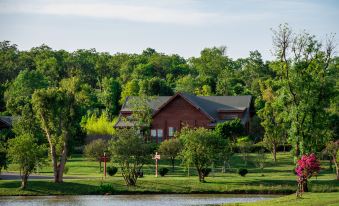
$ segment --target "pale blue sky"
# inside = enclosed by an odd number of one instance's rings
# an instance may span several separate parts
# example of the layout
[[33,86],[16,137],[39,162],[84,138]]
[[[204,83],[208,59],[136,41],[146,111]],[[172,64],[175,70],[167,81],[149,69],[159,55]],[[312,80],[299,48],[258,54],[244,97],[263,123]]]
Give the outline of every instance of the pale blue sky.
[[338,41],[339,29],[339,1],[333,0],[226,0],[153,0],[124,0],[111,1],[105,0],[33,0],[29,1],[9,0],[0,0],[0,41],[9,40],[25,50],[44,43],[55,49],[63,49],[70,50],[96,48],[97,51],[137,53],[148,47],[154,48],[159,52],[170,54],[176,53],[185,57],[198,56],[201,50],[206,47],[219,46],[227,46],[227,53],[231,58],[247,57],[250,51],[258,49],[265,59],[271,59],[272,35],[270,28],[275,28],[281,23],[289,23],[296,32],[306,29],[309,33],[314,34],[321,39],[325,38],[326,34],[337,33],[336,37]]

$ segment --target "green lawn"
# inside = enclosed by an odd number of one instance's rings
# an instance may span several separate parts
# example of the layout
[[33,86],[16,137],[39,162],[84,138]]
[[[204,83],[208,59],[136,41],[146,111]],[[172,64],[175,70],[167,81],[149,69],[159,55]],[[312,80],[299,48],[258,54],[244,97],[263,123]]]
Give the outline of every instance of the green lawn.
[[[249,174],[245,177],[241,177],[235,172],[237,168],[244,167],[242,159],[236,154],[232,160],[232,169],[226,173],[221,173],[221,167],[217,166],[214,173],[210,174],[206,179],[207,183],[199,183],[194,168],[191,168],[189,178],[187,170],[181,166],[178,160],[175,172],[171,172],[165,177],[154,178],[154,164],[149,164],[144,167],[145,178],[139,178],[136,187],[126,187],[124,183],[123,179],[119,173],[113,177],[109,177],[103,180],[103,174],[99,172],[99,163],[87,160],[78,155],[70,158],[67,164],[69,170],[65,177],[73,177],[73,179],[65,179],[65,182],[61,184],[55,184],[50,180],[29,180],[28,185],[28,189],[24,191],[17,189],[20,185],[20,181],[16,180],[0,180],[0,195],[33,195],[64,194],[99,194],[110,193],[115,194],[138,193],[231,193],[264,194],[290,194],[296,191],[296,176],[292,173],[293,165],[293,159],[289,153],[279,153],[277,164],[270,163],[265,169],[263,177],[252,163],[248,165]],[[323,169],[317,178],[312,178],[309,185],[311,192],[339,192],[339,182],[334,180],[336,175],[328,169],[328,162],[322,162]],[[52,176],[52,170],[49,166],[39,169],[39,174]],[[166,167],[170,168],[169,162],[165,160],[160,160],[160,167]],[[10,165],[9,171],[16,171],[16,165]],[[101,183],[103,186],[99,187]]]
[[302,198],[297,198],[294,194],[277,198],[271,199],[273,200],[260,201],[253,203],[244,203],[226,204],[223,206],[263,206],[261,205],[270,206],[339,206],[339,193],[337,192],[335,193],[305,193]]

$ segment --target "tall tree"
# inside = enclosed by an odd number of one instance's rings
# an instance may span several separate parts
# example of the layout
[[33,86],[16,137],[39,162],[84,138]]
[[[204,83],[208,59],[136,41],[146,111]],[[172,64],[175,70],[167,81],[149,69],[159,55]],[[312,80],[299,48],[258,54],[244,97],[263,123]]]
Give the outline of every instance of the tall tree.
[[284,111],[284,102],[279,95],[278,97],[274,89],[274,81],[270,80],[261,83],[262,97],[261,97],[265,103],[265,106],[258,111],[258,116],[262,119],[261,124],[265,130],[263,142],[265,147],[272,153],[274,162],[276,162],[276,158],[277,150],[278,145],[285,142],[285,123],[284,116],[286,116],[286,112],[281,112]]
[[121,91],[121,87],[119,83],[120,82],[118,82],[112,78],[104,78],[102,82],[102,87],[103,89],[100,98],[101,101],[105,107],[106,112],[110,120],[111,119],[112,121],[113,116],[118,114],[119,110],[119,103]]
[[63,182],[63,172],[67,161],[67,157],[69,149],[69,144],[72,139],[75,135],[76,130],[80,123],[77,120],[77,114],[78,106],[76,103],[75,97],[72,93],[68,92],[63,89],[55,88],[50,88],[46,89],[37,90],[33,95],[33,100],[32,102],[37,116],[40,121],[40,125],[44,132],[49,144],[54,174],[54,182],[58,183]]
[[19,52],[17,48],[17,46],[18,45],[12,44],[8,41],[3,41],[1,42],[0,43],[0,84],[13,80],[18,74],[21,69],[19,66]]
[[313,35],[304,32],[300,34],[294,34],[288,25],[281,25],[278,29],[273,31],[273,41],[274,49],[277,60],[271,64],[278,76],[277,80],[281,87],[277,92],[284,98],[286,114],[284,118],[289,121],[290,125],[288,129],[289,140],[292,144],[295,151],[295,155],[298,156],[305,153],[316,152],[320,145],[324,144],[330,138],[330,132],[328,120],[328,113],[326,109],[329,105],[333,92],[334,84],[331,78],[329,78],[330,70],[329,66],[331,61],[334,49],[334,42],[332,37],[326,40],[324,47]]

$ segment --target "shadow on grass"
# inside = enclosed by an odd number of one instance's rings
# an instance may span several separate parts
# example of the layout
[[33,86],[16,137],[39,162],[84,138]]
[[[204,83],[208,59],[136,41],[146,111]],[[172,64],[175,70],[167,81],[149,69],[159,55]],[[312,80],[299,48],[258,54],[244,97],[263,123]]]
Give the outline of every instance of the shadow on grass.
[[[51,181],[38,181],[34,180],[36,181],[29,181],[26,189],[21,191],[24,193],[30,192],[29,196],[30,195],[82,195],[92,194],[97,188],[97,186],[83,183],[67,182],[59,183],[55,183]],[[18,181],[7,181],[0,184],[0,189],[1,187],[6,188],[19,188],[22,182]]]

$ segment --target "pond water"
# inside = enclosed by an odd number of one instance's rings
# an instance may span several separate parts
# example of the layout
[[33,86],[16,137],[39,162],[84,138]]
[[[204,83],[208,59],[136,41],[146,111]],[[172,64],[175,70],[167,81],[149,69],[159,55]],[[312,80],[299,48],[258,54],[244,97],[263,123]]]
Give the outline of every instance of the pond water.
[[26,206],[45,205],[58,206],[62,205],[71,206],[88,206],[92,205],[103,206],[159,206],[157,205],[166,206],[194,206],[217,205],[224,203],[234,203],[253,202],[273,198],[278,196],[256,195],[236,195],[214,194],[159,194],[155,195],[120,195],[98,196],[4,196],[0,197],[0,206]]

